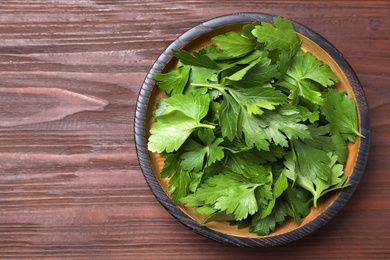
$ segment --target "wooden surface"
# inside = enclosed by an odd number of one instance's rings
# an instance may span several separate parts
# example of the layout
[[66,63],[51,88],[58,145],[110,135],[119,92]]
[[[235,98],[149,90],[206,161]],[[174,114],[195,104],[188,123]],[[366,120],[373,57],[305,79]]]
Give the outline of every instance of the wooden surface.
[[[156,1],[28,0],[2,0],[0,4],[0,258],[81,259],[269,259],[336,258],[369,259],[390,257],[390,67],[390,1]],[[158,202],[145,182],[136,157],[133,130],[134,110],[139,89],[150,67],[166,46],[182,33],[199,23],[220,15],[248,11],[274,14],[288,17],[311,28],[326,38],[343,54],[355,71],[361,82],[369,104],[372,131],[370,155],[366,170],[358,188],[343,210],[326,225],[309,236],[293,243],[275,248],[246,249],[226,246],[197,235],[176,221]]]

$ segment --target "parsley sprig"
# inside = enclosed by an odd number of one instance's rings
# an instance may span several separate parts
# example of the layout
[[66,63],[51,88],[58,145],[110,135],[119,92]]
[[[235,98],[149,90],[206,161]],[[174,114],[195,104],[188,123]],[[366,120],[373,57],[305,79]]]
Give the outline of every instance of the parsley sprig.
[[160,174],[162,178],[169,178],[169,193],[174,204],[183,203],[189,207],[196,207],[197,213],[208,215],[202,224],[214,221],[228,221],[239,228],[249,226],[249,230],[261,236],[271,232],[289,216],[299,224],[302,218],[308,215],[311,205],[317,206],[319,198],[330,191],[346,187],[345,182],[347,178],[343,171],[348,153],[346,142],[356,142],[356,136],[363,136],[359,133],[355,101],[344,93],[331,88],[339,80],[329,67],[309,52],[304,53],[300,48],[301,44],[289,20],[276,17],[273,25],[264,22],[244,25],[241,33],[231,32],[213,38],[213,44],[191,53],[181,50],[172,50],[179,62],[176,69],[153,76],[160,89],[166,92],[167,97],[159,100],[154,114],[155,124],[150,131],[151,135],[148,141],[148,149],[165,157],[164,166]]

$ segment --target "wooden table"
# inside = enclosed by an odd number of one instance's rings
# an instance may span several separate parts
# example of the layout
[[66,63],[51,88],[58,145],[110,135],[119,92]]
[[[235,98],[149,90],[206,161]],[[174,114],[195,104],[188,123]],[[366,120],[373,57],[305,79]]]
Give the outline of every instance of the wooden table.
[[[390,257],[390,61],[390,1],[384,1],[183,1],[28,0],[2,0],[0,4],[0,258],[78,259],[82,258],[103,259],[255,259],[264,258],[299,259],[306,258],[369,259]],[[261,12],[284,16],[309,27],[329,40],[347,59],[359,77],[368,100],[372,127],[371,150],[365,173],[356,192],[341,212],[324,227],[297,242],[275,248],[244,249],[222,245],[194,233],[179,223],[161,206],[147,186],[137,160],[134,143],[133,126],[135,104],[140,87],[153,62],[172,40],[185,31],[199,23],[214,17],[235,12]]]

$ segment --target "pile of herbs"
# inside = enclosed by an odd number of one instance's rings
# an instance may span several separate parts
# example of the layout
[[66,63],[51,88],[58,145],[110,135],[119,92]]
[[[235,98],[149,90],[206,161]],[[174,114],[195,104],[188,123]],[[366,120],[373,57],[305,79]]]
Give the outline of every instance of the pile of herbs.
[[179,61],[175,69],[154,76],[159,88],[167,93],[167,98],[160,99],[154,112],[155,125],[151,128],[148,149],[153,152],[157,152],[165,158],[161,178],[169,178],[169,193],[174,204],[183,203],[189,207],[196,207],[196,213],[208,215],[203,224],[213,221],[228,221],[239,228],[250,226],[250,231],[262,236],[270,233],[290,215],[297,224],[309,213],[311,205],[317,206],[318,199],[326,193],[343,187],[347,177],[343,171],[348,152],[346,141],[355,142],[359,134],[355,101],[345,94],[330,87],[339,81],[329,67],[309,52],[303,53],[301,43],[289,19],[274,18],[274,25],[265,22],[244,25],[241,33],[231,32],[213,37],[212,44],[191,53],[181,50],[172,50]]

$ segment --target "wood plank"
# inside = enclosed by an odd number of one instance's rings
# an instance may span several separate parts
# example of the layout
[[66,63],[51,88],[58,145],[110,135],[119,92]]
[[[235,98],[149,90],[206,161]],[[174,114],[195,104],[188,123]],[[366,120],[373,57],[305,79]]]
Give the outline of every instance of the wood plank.
[[[390,123],[388,114],[390,107],[390,50],[390,1],[225,1],[185,0],[181,1],[87,0],[8,0],[0,2],[0,90],[0,150],[0,258],[81,259],[254,259],[261,257],[268,259],[338,258],[343,259],[386,259],[390,254],[390,229],[388,223],[390,216]],[[137,162],[133,132],[134,111],[138,93],[144,78],[154,61],[170,42],[191,27],[214,17],[235,12],[262,12],[284,16],[309,27],[329,40],[343,55],[354,69],[362,84],[369,104],[372,132],[370,156],[365,173],[357,190],[342,211],[326,225],[311,235],[293,243],[275,248],[245,249],[225,246],[195,234],[175,220],[157,201],[147,185]],[[53,116],[60,110],[48,111],[36,121],[26,122],[23,115],[52,101],[49,96],[41,95],[38,103],[29,96],[20,97],[21,89],[32,91],[36,88],[41,93],[76,93],[67,96],[71,105],[77,98],[91,97],[98,106],[91,111],[84,102],[78,112],[65,112],[61,118]],[[20,122],[4,126],[6,112],[9,121]]]

